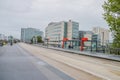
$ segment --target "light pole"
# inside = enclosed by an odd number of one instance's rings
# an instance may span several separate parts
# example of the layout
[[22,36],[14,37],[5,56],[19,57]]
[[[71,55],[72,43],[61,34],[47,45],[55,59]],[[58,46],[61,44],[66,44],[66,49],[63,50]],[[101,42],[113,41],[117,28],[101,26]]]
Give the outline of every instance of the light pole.
[[50,38],[47,38],[47,49],[48,47]]
[[57,47],[57,36],[55,42],[55,47]]
[[58,47],[60,47],[60,32],[58,35],[59,38],[58,39]]
[[102,32],[102,47],[104,44],[104,32]]
[[47,47],[48,49],[48,44],[49,38],[45,39],[47,40]]
[[37,45],[38,40],[37,35],[35,38],[36,42]]

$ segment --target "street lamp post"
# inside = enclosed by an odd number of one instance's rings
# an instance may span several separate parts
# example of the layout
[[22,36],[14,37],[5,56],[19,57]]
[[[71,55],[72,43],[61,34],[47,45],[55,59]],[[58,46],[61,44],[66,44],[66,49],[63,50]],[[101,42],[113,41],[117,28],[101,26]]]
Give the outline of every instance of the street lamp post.
[[102,47],[104,44],[104,32],[102,32]]
[[50,38],[47,38],[47,49],[49,45],[49,42]]
[[104,32],[102,32],[102,46],[103,54],[105,52],[104,45]]
[[55,47],[57,47],[57,40],[58,42],[57,38],[57,36],[55,42]]
[[35,42],[37,45],[38,40],[36,35],[35,38]]
[[59,37],[58,42],[58,48],[60,45],[60,34],[59,32],[58,37]]
[[48,37],[47,39],[47,49],[48,47]]

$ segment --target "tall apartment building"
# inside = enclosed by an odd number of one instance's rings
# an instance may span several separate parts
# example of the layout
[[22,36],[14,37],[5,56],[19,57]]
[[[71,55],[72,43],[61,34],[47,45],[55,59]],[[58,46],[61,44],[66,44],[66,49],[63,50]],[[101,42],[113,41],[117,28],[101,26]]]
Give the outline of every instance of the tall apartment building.
[[94,27],[93,29],[93,33],[98,35],[100,40],[100,44],[103,45],[105,45],[109,40],[109,30],[104,28],[98,27]]
[[43,39],[43,32],[38,29],[32,28],[21,28],[21,41],[24,42],[31,43],[31,39],[35,36],[41,36]]
[[45,30],[45,38],[50,40],[48,41],[52,44],[57,44],[53,41],[59,41],[64,39],[62,38],[68,38],[68,40],[78,39],[79,25],[79,23],[69,20],[68,22],[63,21],[59,22],[53,22],[49,23]]

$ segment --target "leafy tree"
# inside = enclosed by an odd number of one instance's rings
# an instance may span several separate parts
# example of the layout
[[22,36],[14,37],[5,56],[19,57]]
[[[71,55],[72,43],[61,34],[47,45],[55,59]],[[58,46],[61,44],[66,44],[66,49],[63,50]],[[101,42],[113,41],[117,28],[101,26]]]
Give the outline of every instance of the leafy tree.
[[43,43],[42,38],[41,36],[37,36],[37,42],[39,43]]
[[42,38],[41,36],[33,36],[31,40],[31,43],[36,43],[37,40],[37,43],[43,43]]
[[120,0],[107,0],[109,1],[105,1],[103,6],[105,13],[103,14],[104,16],[104,18],[107,22],[110,27],[110,29],[113,35],[113,47],[116,48],[120,48]]

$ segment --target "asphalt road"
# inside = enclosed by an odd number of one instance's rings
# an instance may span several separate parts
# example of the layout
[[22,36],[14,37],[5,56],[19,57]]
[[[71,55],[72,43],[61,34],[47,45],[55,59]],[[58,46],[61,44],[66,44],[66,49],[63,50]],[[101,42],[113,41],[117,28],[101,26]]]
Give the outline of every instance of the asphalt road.
[[36,56],[50,64],[60,70],[69,75],[77,80],[120,80],[120,62],[109,60],[93,57],[80,55],[76,54],[69,53],[67,52],[59,51],[51,49],[44,48],[40,47],[27,44],[23,43],[20,43],[19,45],[26,50],[30,52],[31,52],[32,55]]
[[0,47],[0,80],[74,80],[74,79],[62,72],[53,67],[40,59],[34,56],[30,53],[25,50],[18,45],[16,44],[12,45],[14,46],[7,45],[2,47]]

